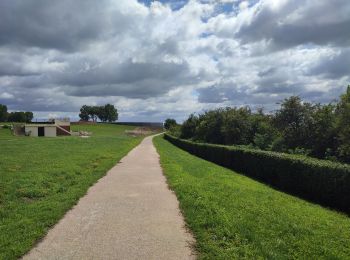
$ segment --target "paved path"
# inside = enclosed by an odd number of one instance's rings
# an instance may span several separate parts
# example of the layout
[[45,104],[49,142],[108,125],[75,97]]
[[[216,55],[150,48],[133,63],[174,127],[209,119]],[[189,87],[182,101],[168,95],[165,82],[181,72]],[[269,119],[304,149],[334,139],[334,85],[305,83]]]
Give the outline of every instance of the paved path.
[[74,208],[67,213],[54,228],[50,230],[44,239],[23,258],[26,259],[150,259],[191,259],[195,258],[189,245],[194,241],[192,237],[184,228],[184,220],[179,210],[177,198],[168,188],[159,163],[159,157],[152,143],[152,137],[146,137],[140,145],[135,148],[90,189]]

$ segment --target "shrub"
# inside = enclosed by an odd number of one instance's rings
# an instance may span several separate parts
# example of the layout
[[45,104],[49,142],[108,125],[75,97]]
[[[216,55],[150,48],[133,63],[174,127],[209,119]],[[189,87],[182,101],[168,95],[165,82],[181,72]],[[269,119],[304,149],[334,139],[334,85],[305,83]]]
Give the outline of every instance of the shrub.
[[281,190],[301,197],[317,203],[343,211],[350,214],[350,166],[343,164],[297,155],[293,155],[274,152],[257,150],[238,147],[198,143],[186,140],[176,138],[167,134],[163,137],[178,147],[179,147],[199,157],[244,174],[258,180],[271,185]]
[[164,127],[167,131],[168,130],[173,127],[177,125],[177,123],[175,119],[173,119],[169,118],[165,120],[164,125]]

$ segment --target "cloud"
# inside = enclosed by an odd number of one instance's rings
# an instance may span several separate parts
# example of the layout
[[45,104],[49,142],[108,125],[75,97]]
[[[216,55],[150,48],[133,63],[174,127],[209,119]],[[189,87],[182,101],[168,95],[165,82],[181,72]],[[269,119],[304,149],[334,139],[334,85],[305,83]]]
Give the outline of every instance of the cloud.
[[335,54],[324,57],[320,59],[316,65],[311,67],[309,71],[310,76],[311,75],[321,75],[327,78],[335,79],[343,77],[350,77],[350,48],[345,48],[347,49],[342,49],[342,50]]
[[279,1],[271,0],[262,0],[250,8],[243,8],[237,16],[220,16],[212,18],[211,23],[213,27],[213,33],[227,37],[234,37],[240,40],[241,44],[248,44],[254,42],[261,42],[266,44],[269,50],[278,50],[306,44],[348,46],[350,42],[350,19],[349,15],[350,9],[350,3],[346,0],[323,1],[315,0],[309,0],[305,1],[297,0],[292,1],[283,0]]
[[31,110],[41,117],[51,114],[77,116],[80,107],[84,104],[96,105],[108,102],[117,105],[122,120],[157,121],[171,116],[181,121],[191,113],[222,106],[249,105],[253,107],[264,106],[271,110],[275,108],[277,102],[290,95],[296,94],[314,102],[328,102],[339,96],[350,79],[350,17],[350,3],[345,0],[308,0],[304,1],[286,0],[277,1],[271,0],[240,1],[236,0],[143,1],[129,0],[100,0],[54,1],[34,0],[18,1],[2,0],[0,4],[0,103],[7,104],[10,110]]

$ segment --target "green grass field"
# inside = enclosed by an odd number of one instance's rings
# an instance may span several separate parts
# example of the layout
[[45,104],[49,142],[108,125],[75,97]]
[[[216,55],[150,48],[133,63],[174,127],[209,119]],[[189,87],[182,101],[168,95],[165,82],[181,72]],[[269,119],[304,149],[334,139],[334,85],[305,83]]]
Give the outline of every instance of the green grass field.
[[188,226],[198,241],[196,246],[200,259],[350,259],[350,218],[341,214],[275,190],[265,185],[227,169],[193,156],[171,144],[160,136],[155,138],[154,142],[159,153],[161,163],[170,187],[175,191]]
[[12,136],[9,129],[0,129],[0,259],[15,259],[27,252],[35,243],[39,239],[44,236],[48,229],[53,225],[76,203],[78,199],[86,193],[87,189],[106,173],[110,168],[140,142],[142,138],[127,137],[123,131],[135,128],[133,127],[98,124],[100,125],[81,125],[71,127],[75,130],[91,131],[93,135],[89,138],[69,137],[45,138],[17,137]]

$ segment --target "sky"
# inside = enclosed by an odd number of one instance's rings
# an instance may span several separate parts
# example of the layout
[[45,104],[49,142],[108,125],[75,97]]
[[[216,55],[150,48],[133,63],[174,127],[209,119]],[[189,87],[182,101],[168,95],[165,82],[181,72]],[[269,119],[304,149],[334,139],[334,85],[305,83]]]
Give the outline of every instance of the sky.
[[119,110],[119,121],[137,121],[158,122],[168,118],[174,118],[181,123],[189,114],[219,107],[249,105],[254,109],[262,107],[268,112],[275,110],[283,99],[293,95],[298,95],[307,101],[325,103],[336,100],[350,82],[350,0],[259,0],[248,1],[230,0],[164,0],[160,1],[114,0],[0,0],[0,103],[7,105],[10,111],[34,111],[35,118],[66,117],[77,119],[81,105],[96,105],[113,104]]

